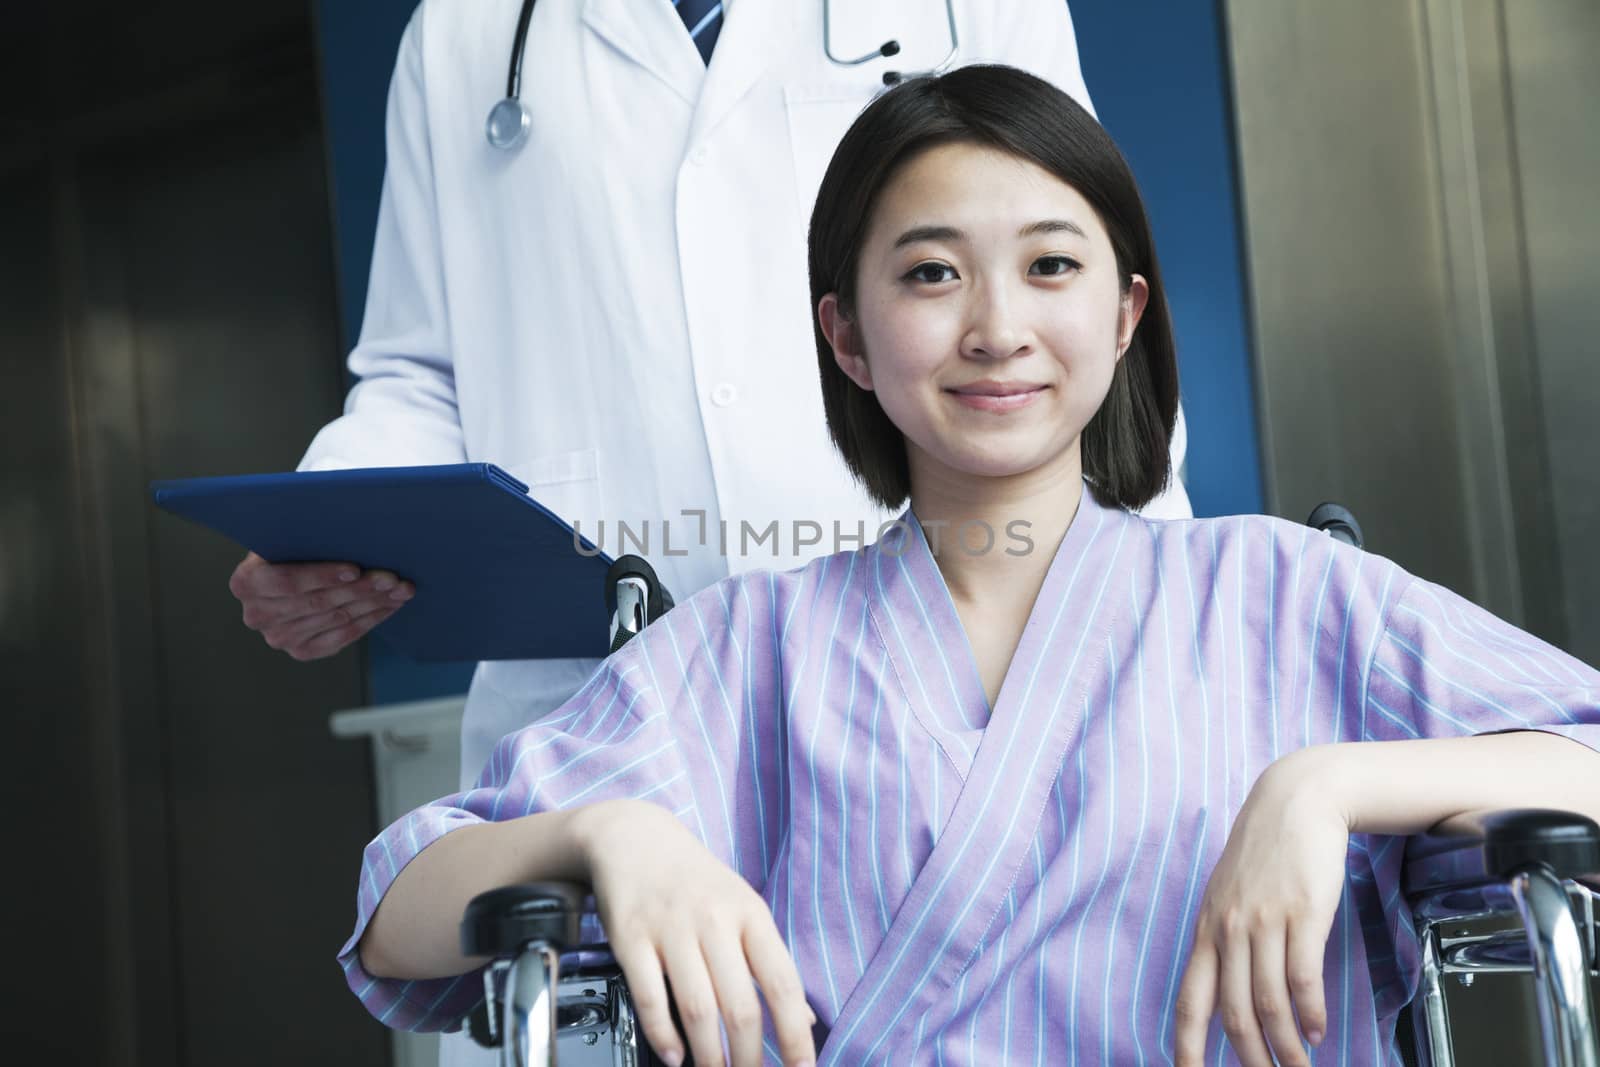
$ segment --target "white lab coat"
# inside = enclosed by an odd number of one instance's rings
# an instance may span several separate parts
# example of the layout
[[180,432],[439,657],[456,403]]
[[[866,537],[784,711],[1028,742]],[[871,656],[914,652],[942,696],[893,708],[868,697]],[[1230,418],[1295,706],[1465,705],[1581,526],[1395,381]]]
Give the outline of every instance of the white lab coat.
[[[646,553],[679,598],[746,567],[792,566],[835,548],[832,523],[872,536],[880,517],[831,448],[822,413],[808,303],[805,235],[814,194],[839,136],[880,87],[884,70],[916,71],[937,65],[949,47],[942,0],[888,0],[834,4],[834,54],[860,56],[890,37],[902,42],[900,56],[847,68],[826,60],[820,1],[738,0],[730,5],[709,69],[665,0],[539,0],[528,32],[521,97],[532,114],[529,142],[512,154],[488,146],[483,121],[503,90],[519,0],[424,0],[402,38],[388,106],[388,158],[365,317],[349,366],[360,379],[343,414],[315,437],[301,468],[491,461],[515,474],[555,513],[594,532],[598,521],[673,522],[673,548],[691,547],[688,557]],[[1069,12],[1063,0],[965,0],[956,4],[962,62],[1004,62],[1039,73],[1087,104]],[[483,664],[473,682],[463,730],[463,781],[475,778],[497,738],[561,702],[587,676],[593,661]],[[784,533],[778,558],[767,543],[745,558],[720,554],[719,524],[726,521],[736,552],[741,521],[760,531],[775,519]],[[788,534],[797,520],[817,521],[826,535],[797,555]],[[1181,487],[1159,510],[1188,514]],[[708,545],[699,547],[700,520],[682,512],[704,510]]]

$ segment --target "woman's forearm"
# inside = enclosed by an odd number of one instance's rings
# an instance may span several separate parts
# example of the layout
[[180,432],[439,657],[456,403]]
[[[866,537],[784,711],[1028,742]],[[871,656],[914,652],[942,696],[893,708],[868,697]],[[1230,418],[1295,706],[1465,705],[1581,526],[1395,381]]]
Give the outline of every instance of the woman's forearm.
[[401,871],[385,893],[358,947],[363,967],[374,976],[409,979],[435,978],[463,973],[484,962],[463,955],[459,948],[459,924],[467,904],[479,893],[502,886],[538,880],[588,881],[588,871],[583,849],[584,822],[592,808],[582,807],[573,810],[535,814],[503,822],[472,825],[450,832],[422,850]]
[[1303,786],[1332,789],[1345,808],[1352,832],[1405,835],[1423,832],[1448,817],[1474,810],[1536,807],[1569,810],[1600,821],[1600,753],[1559,735],[1528,731],[1457,738],[1334,744],[1304,750],[1289,757],[1287,770],[1304,776]]

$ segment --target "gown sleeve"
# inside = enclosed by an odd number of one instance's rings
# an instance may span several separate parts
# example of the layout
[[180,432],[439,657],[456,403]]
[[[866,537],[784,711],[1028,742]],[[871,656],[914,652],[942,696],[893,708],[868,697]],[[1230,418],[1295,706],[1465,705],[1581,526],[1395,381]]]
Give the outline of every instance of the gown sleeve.
[[389,93],[386,123],[386,166],[373,249],[366,305],[359,340],[347,360],[350,371],[359,380],[346,399],[345,413],[319,431],[299,464],[301,470],[370,466],[462,463],[466,458],[450,345],[424,72],[423,38],[429,5],[419,5],[403,35]]
[[[1600,672],[1440,586],[1410,577],[1374,641],[1366,670],[1360,739],[1373,741],[1453,737],[1521,730],[1551,732],[1600,752]],[[1420,952],[1413,917],[1403,895],[1404,837],[1370,836],[1361,844],[1370,865],[1361,878],[1370,878],[1374,894],[1362,917],[1380,1013],[1394,1013],[1414,997],[1420,974]]]
[[442,836],[461,827],[621,798],[643,800],[669,810],[716,855],[760,890],[766,876],[763,861],[768,839],[776,839],[782,764],[778,666],[769,635],[773,632],[770,601],[750,591],[767,587],[762,577],[729,579],[682,603],[605,662],[582,689],[546,719],[501,739],[475,788],[420,807],[384,830],[365,850],[358,889],[356,926],[338,955],[350,987],[372,1014],[391,1028],[417,1030],[453,1029],[482,996],[481,970],[456,977],[413,981],[375,977],[363,969],[357,947],[382,898],[406,864]]
[[1386,740],[1447,737],[1518,730],[1537,730],[1559,734],[1600,752],[1600,672],[1437,585],[1413,578],[1393,607],[1369,661],[1365,694],[1366,740]]

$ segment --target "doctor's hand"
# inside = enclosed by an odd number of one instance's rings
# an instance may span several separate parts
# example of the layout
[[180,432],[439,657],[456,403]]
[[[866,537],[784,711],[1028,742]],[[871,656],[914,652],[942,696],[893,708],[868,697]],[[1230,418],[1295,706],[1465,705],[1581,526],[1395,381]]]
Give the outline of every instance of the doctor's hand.
[[357,565],[345,563],[313,563],[271,564],[251,551],[237,567],[229,580],[229,589],[242,604],[244,625],[261,633],[269,646],[304,662],[334,654],[389,617],[414,595],[414,587],[388,571],[373,570],[363,573]]
[[1282,757],[1261,775],[1240,811],[1205,892],[1177,1004],[1175,1048],[1178,1067],[1201,1065],[1210,1020],[1217,1011],[1232,1049],[1246,1067],[1287,1067],[1301,1067],[1310,1063],[1301,1037],[1317,1046],[1328,1029],[1322,974],[1325,947],[1344,885],[1349,818],[1328,782],[1316,773],[1323,763],[1316,747]]
[[779,1052],[786,1067],[815,1063],[811,1013],[797,969],[762,897],[739,875],[721,862],[669,812],[645,801],[606,801],[583,810],[588,827],[578,836],[611,950],[626,976],[643,1032],[658,1056],[671,1065],[683,1062],[684,1045],[668,1009],[668,983],[697,1067],[720,1067],[725,1063],[718,1023],[726,1028],[732,1067],[755,1067],[763,1062],[763,1021],[757,986],[774,1022]]

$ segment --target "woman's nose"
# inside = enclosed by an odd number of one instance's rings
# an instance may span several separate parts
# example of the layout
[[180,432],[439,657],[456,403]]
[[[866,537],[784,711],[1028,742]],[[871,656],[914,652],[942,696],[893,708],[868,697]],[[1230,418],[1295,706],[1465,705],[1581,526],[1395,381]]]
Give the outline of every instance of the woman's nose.
[[1027,354],[1032,348],[1030,332],[1020,318],[1020,302],[1000,285],[988,285],[975,290],[969,309],[961,353],[969,359],[998,360]]

